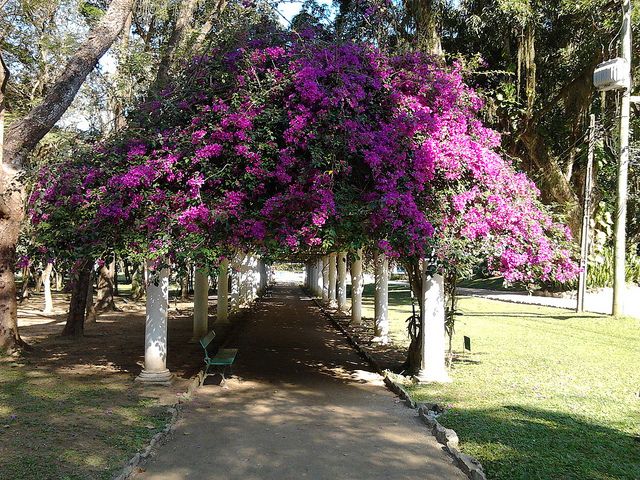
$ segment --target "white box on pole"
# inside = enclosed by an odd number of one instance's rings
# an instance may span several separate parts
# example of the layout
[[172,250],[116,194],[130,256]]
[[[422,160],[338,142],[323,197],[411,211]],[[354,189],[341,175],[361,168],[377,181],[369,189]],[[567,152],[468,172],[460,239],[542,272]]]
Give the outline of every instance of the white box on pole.
[[594,86],[599,90],[604,91],[618,89],[623,89],[628,87],[630,83],[630,66],[626,59],[622,58],[614,58],[598,65],[594,71],[593,78]]

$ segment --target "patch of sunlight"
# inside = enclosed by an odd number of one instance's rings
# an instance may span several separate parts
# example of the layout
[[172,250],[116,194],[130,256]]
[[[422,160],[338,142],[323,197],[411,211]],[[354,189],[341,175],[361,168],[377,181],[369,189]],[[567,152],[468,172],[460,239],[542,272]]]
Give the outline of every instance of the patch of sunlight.
[[373,384],[380,385],[384,384],[383,377],[377,373],[363,370],[356,370],[350,375],[354,380]]
[[0,417],[8,416],[15,411],[14,410],[12,407],[10,407],[5,405],[1,405],[0,403]]
[[62,456],[63,460],[76,465],[84,467],[103,468],[107,467],[107,463],[104,457],[98,455],[71,449],[63,451]]

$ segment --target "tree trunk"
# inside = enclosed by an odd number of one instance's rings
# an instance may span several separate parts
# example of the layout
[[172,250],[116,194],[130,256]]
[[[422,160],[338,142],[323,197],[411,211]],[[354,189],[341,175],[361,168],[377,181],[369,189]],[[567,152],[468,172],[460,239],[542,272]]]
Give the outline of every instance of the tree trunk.
[[118,297],[119,293],[118,270],[118,266],[119,266],[117,258],[114,260],[113,269],[113,295]]
[[85,315],[85,322],[95,323],[97,319],[97,313],[93,303],[94,285],[94,271],[95,270],[91,269],[88,285],[87,292],[86,308]]
[[414,30],[414,37],[418,48],[428,53],[438,56],[443,56],[443,52],[440,35],[438,31],[438,26],[439,20],[436,2],[433,0],[409,0],[405,3],[406,12],[409,22],[409,28]]
[[[35,283],[35,287],[34,289],[36,293],[40,293],[42,291],[44,278],[43,279],[44,270],[39,274],[41,275],[33,275],[36,279]],[[34,273],[36,272],[34,268]]]
[[139,264],[133,266],[131,277],[131,295],[132,299],[136,301],[141,299],[145,293],[145,284],[143,276],[143,270]]
[[414,375],[419,371],[421,363],[422,343],[422,327],[421,323],[422,299],[422,277],[420,269],[420,265],[418,261],[410,261],[402,263],[408,274],[412,297],[412,301],[414,301],[418,308],[412,313],[412,317],[408,324],[408,332],[410,339],[410,344],[407,351],[407,356],[404,362],[399,369],[405,374]]
[[64,286],[63,285],[63,275],[57,270],[59,269],[55,269],[55,287],[58,292],[62,291]]
[[194,15],[198,2],[197,0],[184,0],[179,3],[179,8],[173,29],[160,60],[156,80],[156,89],[160,89],[168,82],[170,69],[174,62],[178,50],[184,40],[191,22],[193,22]]
[[99,313],[106,311],[116,311],[117,309],[114,300],[114,288],[115,266],[115,259],[110,262],[108,268],[106,264],[101,266],[99,270],[98,282],[97,286],[98,290],[96,302],[94,306],[95,311]]
[[49,313],[53,312],[53,305],[51,287],[51,275],[53,268],[53,264],[49,261],[42,273],[42,282],[44,286],[44,304],[43,313]]
[[183,274],[183,275],[180,282],[181,284],[181,300],[188,300],[189,298],[189,270],[190,266],[188,264],[187,269]]
[[[12,353],[27,344],[21,340],[18,332],[17,317],[17,301],[14,271],[16,259],[15,254],[15,248],[20,230],[20,224],[22,217],[22,191],[7,194],[8,196],[3,203],[4,217],[0,217],[0,226],[2,234],[0,236],[0,352]],[[3,176],[0,181],[7,181],[7,176]],[[5,188],[1,187],[6,193]]]
[[[66,64],[62,74],[49,89],[41,104],[35,107],[22,119],[13,123],[8,129],[7,140],[2,146],[3,153],[0,188],[0,350],[12,351],[24,344],[20,339],[17,329],[17,304],[14,273],[15,251],[24,210],[24,185],[20,175],[23,171],[25,160],[28,154],[56,123],[71,104],[83,82],[105,52],[110,48],[122,29],[126,19],[132,9],[133,0],[113,0],[102,18],[90,31],[87,38]],[[5,84],[6,70],[3,68],[1,85]],[[0,99],[0,111],[3,111],[4,94]]]
[[125,278],[125,282],[127,283],[131,283],[132,282],[132,278],[130,269],[130,265],[127,259],[123,259],[123,270]]
[[35,107],[22,119],[13,123],[8,129],[7,140],[4,146],[5,162],[20,170],[27,155],[55,124],[69,107],[87,76],[94,68],[98,61],[111,46],[120,33],[133,6],[133,0],[112,0],[107,11],[95,27],[91,29],[86,39],[69,60],[62,71],[63,72],[53,85],[47,89],[48,92],[41,104]]
[[22,280],[23,280],[19,297],[21,302],[29,297],[29,285],[31,274],[30,268],[25,266],[22,270]]
[[87,295],[93,267],[93,261],[89,259],[84,259],[78,267],[77,271],[72,277],[72,292],[66,324],[62,333],[63,336],[73,336],[78,337],[83,335],[87,300]]

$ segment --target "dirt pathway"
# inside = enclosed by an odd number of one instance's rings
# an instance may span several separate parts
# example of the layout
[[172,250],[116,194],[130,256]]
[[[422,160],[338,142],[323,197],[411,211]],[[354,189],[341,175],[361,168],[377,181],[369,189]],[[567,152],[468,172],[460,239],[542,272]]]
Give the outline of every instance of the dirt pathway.
[[135,478],[151,480],[204,479],[244,480],[309,478],[314,480],[361,479],[466,479],[419,422],[414,412],[398,402],[382,385],[381,381],[326,321],[308,298],[296,286],[277,286],[270,296],[259,302],[253,318],[234,342],[240,351],[235,368],[235,377],[222,388],[216,385],[205,385],[187,407],[173,437]]

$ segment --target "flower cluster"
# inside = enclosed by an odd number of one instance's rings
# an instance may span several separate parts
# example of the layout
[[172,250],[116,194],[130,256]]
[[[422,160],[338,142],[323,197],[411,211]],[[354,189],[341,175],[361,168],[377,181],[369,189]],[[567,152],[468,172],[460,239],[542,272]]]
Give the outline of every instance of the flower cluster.
[[445,267],[488,257],[490,266],[510,280],[525,280],[538,276],[563,280],[575,277],[576,269],[566,246],[570,240],[539,203],[536,187],[495,151],[500,139],[476,120],[481,101],[463,82],[458,67],[448,68],[424,54],[388,55],[372,46],[274,35],[268,42],[251,40],[231,50],[194,59],[181,78],[155,98],[141,106],[123,135],[97,147],[90,155],[42,171],[30,200],[31,218],[36,225],[66,225],[45,238],[62,248],[64,235],[88,242],[107,242],[129,248],[195,255],[199,250],[232,247],[293,253],[311,251],[338,244],[368,243],[395,257],[425,257],[435,251]]

